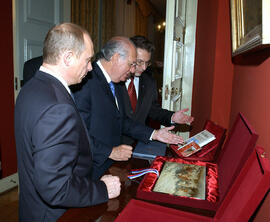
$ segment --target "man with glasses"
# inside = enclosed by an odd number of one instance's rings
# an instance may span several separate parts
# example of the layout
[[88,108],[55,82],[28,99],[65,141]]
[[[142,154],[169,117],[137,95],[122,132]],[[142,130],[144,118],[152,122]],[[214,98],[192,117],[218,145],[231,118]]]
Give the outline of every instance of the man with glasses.
[[85,79],[86,81],[82,84],[80,88],[74,91],[75,101],[81,115],[85,121],[92,142],[94,151],[93,155],[94,163],[92,173],[92,178],[97,179],[102,176],[114,161],[126,161],[131,157],[132,151],[132,147],[121,143],[121,136],[124,134],[146,143],[152,139],[167,143],[174,144],[183,143],[183,138],[169,132],[173,127],[164,128],[159,130],[154,130],[142,124],[137,123],[126,117],[124,107],[122,95],[119,91],[121,86],[117,83],[121,81],[126,81],[130,74],[134,72],[136,67],[136,49],[133,43],[127,37],[112,37],[101,50],[98,56],[98,60],[92,64],[93,69]]
[[[155,48],[153,44],[149,40],[142,36],[135,36],[130,38],[136,47],[137,55],[136,66],[134,74],[131,74],[131,77],[123,84],[121,88],[121,92],[124,98],[125,111],[128,117],[142,124],[146,124],[146,121],[148,117],[159,122],[163,125],[168,126],[172,125],[172,123],[183,124],[188,124],[193,121],[193,117],[185,114],[189,109],[185,109],[175,112],[170,111],[161,108],[160,104],[158,102],[158,98],[156,82],[151,76],[148,72],[147,68],[151,65],[151,56]],[[134,139],[130,137],[123,135],[122,142],[126,144],[134,144]]]

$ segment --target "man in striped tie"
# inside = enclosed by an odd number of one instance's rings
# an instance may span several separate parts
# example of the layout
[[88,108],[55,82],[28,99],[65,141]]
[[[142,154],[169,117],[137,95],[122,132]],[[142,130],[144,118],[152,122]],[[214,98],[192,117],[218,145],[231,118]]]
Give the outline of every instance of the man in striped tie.
[[[143,36],[135,36],[130,39],[136,47],[137,55],[136,66],[135,71],[122,87],[122,92],[124,99],[124,105],[127,116],[134,120],[143,124],[145,124],[148,117],[161,123],[162,125],[169,126],[175,123],[180,124],[190,124],[194,118],[184,113],[188,111],[188,109],[185,109],[174,112],[164,109],[162,109],[158,101],[158,97],[157,90],[156,81],[151,75],[147,68],[151,65],[151,57],[153,52],[155,48],[152,42]],[[126,144],[132,144],[136,141],[132,138],[124,135],[122,137],[122,142]]]
[[126,161],[131,157],[132,151],[132,147],[121,142],[121,137],[123,134],[131,136],[143,142],[148,143],[152,140],[156,140],[167,143],[174,144],[182,143],[183,139],[181,137],[171,133],[172,127],[165,128],[157,130],[147,127],[132,120],[126,116],[124,109],[122,94],[120,92],[120,85],[116,83],[126,80],[130,72],[135,72],[136,62],[136,49],[133,43],[127,37],[117,37],[110,39],[100,51],[97,61],[92,64],[93,69],[88,75],[85,82],[78,91],[74,92],[76,104],[81,115],[85,121],[90,136],[93,142],[94,152],[94,167],[93,165],[92,179],[99,179],[114,161]]

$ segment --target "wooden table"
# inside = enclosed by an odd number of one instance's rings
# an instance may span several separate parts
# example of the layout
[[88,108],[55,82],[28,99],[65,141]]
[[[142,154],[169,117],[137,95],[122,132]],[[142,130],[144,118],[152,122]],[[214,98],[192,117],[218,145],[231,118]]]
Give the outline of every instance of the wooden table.
[[139,183],[142,178],[138,178],[133,180],[128,180],[127,176],[132,169],[145,168],[150,166],[150,162],[146,160],[136,159],[132,159],[126,162],[118,162],[113,165],[109,170],[110,174],[119,176],[122,185],[121,188],[121,193],[119,197],[110,200],[106,203],[98,205],[92,207],[80,208],[73,208],[66,211],[64,215],[57,221],[61,222],[98,222],[112,222],[124,208],[131,199],[135,198],[137,189]]

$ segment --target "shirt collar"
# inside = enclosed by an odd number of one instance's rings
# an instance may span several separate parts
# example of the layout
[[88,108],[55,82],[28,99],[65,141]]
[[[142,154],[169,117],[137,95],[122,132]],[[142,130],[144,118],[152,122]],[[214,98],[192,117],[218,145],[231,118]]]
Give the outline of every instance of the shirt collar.
[[[138,83],[139,84],[140,77],[136,76],[134,76],[134,81],[135,87]],[[125,83],[125,84],[127,88],[131,80],[130,78],[126,80]]]
[[64,78],[62,78],[59,74],[55,73],[52,71],[43,66],[41,66],[40,69],[40,71],[44,72],[51,75],[57,79],[61,82],[68,92],[70,95],[71,93],[71,92],[66,81],[65,82]]
[[102,65],[99,59],[97,62],[97,64],[102,71],[105,77],[107,82],[110,83],[112,81],[109,75]]

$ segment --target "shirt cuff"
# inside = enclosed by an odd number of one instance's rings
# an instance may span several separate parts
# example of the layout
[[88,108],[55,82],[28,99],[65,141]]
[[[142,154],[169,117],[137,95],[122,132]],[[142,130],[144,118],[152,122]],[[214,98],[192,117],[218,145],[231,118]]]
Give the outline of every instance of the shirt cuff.
[[155,131],[154,129],[151,135],[149,140],[152,141],[152,139],[153,135]]

